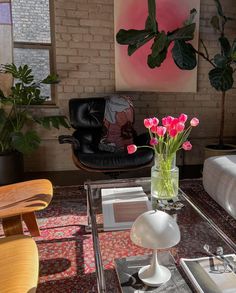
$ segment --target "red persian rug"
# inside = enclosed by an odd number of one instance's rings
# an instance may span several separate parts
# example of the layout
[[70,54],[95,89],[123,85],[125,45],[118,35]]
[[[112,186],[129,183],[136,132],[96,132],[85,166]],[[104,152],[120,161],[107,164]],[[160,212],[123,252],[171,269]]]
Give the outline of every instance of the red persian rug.
[[[84,293],[97,292],[96,287],[95,264],[94,265],[93,247],[91,235],[85,232],[85,226],[87,222],[86,213],[86,199],[84,190],[82,186],[71,186],[67,187],[55,187],[53,200],[47,209],[37,213],[39,223],[42,236],[35,239],[38,245],[40,260],[40,275],[37,293]],[[108,232],[100,234],[100,241],[108,282],[108,292],[120,292],[116,275],[113,263],[114,258],[118,258],[128,256],[142,254],[151,252],[133,245],[129,237],[129,231],[124,232]],[[212,218],[217,221],[223,230],[231,235],[236,227],[236,221],[229,217],[226,212],[207,195],[203,188],[200,180],[187,180],[181,182],[182,189]],[[174,247],[171,254],[175,255],[175,249]]]

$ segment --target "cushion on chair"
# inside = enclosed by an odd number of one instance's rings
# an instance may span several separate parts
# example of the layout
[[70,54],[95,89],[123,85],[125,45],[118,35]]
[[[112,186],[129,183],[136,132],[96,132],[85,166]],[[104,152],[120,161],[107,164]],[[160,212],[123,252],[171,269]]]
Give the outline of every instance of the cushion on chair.
[[204,164],[203,173],[203,184],[204,188],[209,195],[220,205],[233,217],[236,219],[236,155],[229,155],[225,156],[211,157],[205,160]]
[[132,102],[130,96],[120,95],[114,95],[106,100],[104,119],[103,126],[103,134],[100,143],[98,147],[101,150],[109,151],[113,152],[122,150],[126,149],[128,145],[133,143],[133,138],[136,134],[133,127],[134,121],[134,110]]
[[38,252],[36,244],[32,238],[28,236],[22,235],[18,235],[14,236],[6,237],[0,239],[0,293],[31,293],[36,292],[39,270],[39,263]]

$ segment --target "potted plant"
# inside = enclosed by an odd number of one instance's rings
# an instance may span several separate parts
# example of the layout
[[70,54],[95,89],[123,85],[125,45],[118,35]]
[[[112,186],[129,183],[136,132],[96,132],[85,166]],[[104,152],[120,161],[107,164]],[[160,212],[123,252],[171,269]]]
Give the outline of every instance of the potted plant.
[[204,52],[199,51],[192,46],[189,41],[193,40],[195,28],[194,17],[196,13],[195,9],[190,10],[190,17],[184,23],[182,27],[170,32],[158,31],[158,23],[156,19],[156,0],[148,0],[148,16],[143,30],[136,30],[132,29],[126,30],[122,29],[117,33],[116,38],[117,42],[122,45],[128,45],[128,55],[131,55],[142,46],[151,40],[153,40],[150,53],[147,58],[147,63],[150,68],[160,67],[166,58],[167,52],[169,47],[172,42],[174,43],[171,53],[175,63],[180,69],[187,70],[192,70],[197,65],[196,56],[197,54],[208,62],[213,67],[209,72],[209,80],[212,87],[222,93],[221,98],[221,114],[219,135],[218,144],[209,146],[207,148],[222,149],[231,149],[231,145],[225,145],[223,138],[224,138],[224,124],[225,102],[226,92],[232,88],[234,83],[233,74],[236,70],[234,67],[236,63],[236,38],[231,45],[225,34],[225,26],[228,21],[233,20],[229,17],[225,16],[221,4],[219,0],[214,0],[217,8],[217,15],[212,17],[211,22],[212,25],[220,34],[218,41],[220,46],[220,53],[216,54],[213,58],[210,57],[207,49],[203,41],[201,40],[204,50]]
[[218,143],[209,145],[205,147],[205,158],[215,155],[221,155],[236,151],[235,145],[225,144],[224,140],[225,118],[225,106],[226,92],[233,88],[234,80],[233,75],[236,69],[235,65],[236,63],[236,38],[231,44],[229,40],[225,34],[225,27],[228,21],[234,20],[233,19],[225,15],[220,0],[214,0],[216,5],[217,10],[217,14],[211,18],[211,25],[219,34],[218,42],[219,42],[220,51],[217,55],[216,53],[213,58],[210,57],[207,49],[203,41],[201,40],[205,52],[197,52],[200,56],[204,58],[213,68],[209,72],[209,78],[211,86],[216,90],[221,92],[220,115],[220,125],[219,130]]
[[42,116],[34,115],[32,109],[32,105],[40,105],[44,103],[47,98],[41,95],[41,85],[58,83],[58,75],[48,75],[44,80],[36,81],[32,73],[32,70],[26,65],[17,67],[15,64],[8,64],[1,67],[1,73],[11,74],[14,79],[14,83],[11,89],[10,94],[6,96],[0,88],[0,185],[12,183],[17,181],[22,177],[23,171],[23,154],[28,154],[37,149],[40,143],[40,138],[35,129],[32,129],[32,124],[36,123],[42,125],[44,128],[49,129],[53,127],[58,129],[61,125],[69,129],[66,116]]

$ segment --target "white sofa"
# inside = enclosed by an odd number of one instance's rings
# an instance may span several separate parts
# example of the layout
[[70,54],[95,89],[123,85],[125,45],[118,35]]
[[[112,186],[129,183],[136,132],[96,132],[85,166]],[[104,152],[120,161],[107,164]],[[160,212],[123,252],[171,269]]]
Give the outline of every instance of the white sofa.
[[203,185],[206,192],[220,205],[236,220],[236,155],[228,155],[224,156],[211,157],[205,160],[203,170]]

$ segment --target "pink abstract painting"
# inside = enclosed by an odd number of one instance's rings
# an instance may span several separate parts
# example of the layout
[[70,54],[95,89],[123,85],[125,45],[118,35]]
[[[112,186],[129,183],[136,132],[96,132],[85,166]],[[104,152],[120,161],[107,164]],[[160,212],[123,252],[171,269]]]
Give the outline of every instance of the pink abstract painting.
[[[116,91],[147,91],[170,92],[196,92],[197,88],[197,68],[190,70],[180,70],[175,64],[171,55],[171,50],[173,46],[169,48],[167,57],[161,67],[152,69],[147,66],[147,57],[151,50],[152,40],[138,50],[130,57],[127,53],[127,46],[119,45],[115,40],[115,69]],[[199,22],[200,4],[200,0],[156,0],[157,19],[159,27],[159,31],[171,31],[182,26],[183,22],[189,17],[190,10],[194,8],[197,10],[197,15],[195,16],[196,28],[194,40],[191,42],[196,49],[198,46]],[[148,5],[146,0],[114,0],[115,24],[115,36],[120,29],[144,29],[144,25],[148,14]]]

